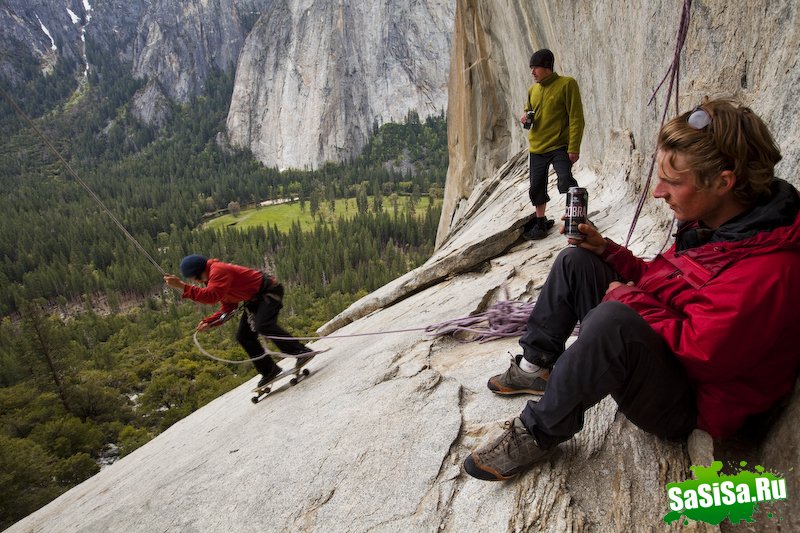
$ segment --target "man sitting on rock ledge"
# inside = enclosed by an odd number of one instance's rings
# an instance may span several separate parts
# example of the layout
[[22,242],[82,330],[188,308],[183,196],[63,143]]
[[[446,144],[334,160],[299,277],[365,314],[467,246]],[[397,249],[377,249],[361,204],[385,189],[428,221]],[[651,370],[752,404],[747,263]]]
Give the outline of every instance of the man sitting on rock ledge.
[[[579,226],[585,237],[560,253],[538,298],[520,343],[524,353],[513,359],[507,372],[489,379],[488,388],[498,394],[540,393],[541,401],[528,401],[520,416],[508,421],[501,437],[471,453],[464,461],[466,473],[483,480],[507,480],[543,458],[583,428],[584,412],[610,394],[622,413],[639,428],[666,439],[683,439],[696,427],[718,439],[736,433],[749,417],[765,412],[792,391],[800,365],[800,331],[795,320],[800,294],[800,198],[794,186],[774,176],[774,167],[782,157],[766,125],[755,113],[728,100],[714,100],[673,119],[661,128],[657,141],[658,180],[652,195],[666,201],[678,222],[675,245],[649,262],[638,259],[627,249],[602,236],[590,223]],[[581,325],[577,339],[567,350],[564,345],[578,321]]]

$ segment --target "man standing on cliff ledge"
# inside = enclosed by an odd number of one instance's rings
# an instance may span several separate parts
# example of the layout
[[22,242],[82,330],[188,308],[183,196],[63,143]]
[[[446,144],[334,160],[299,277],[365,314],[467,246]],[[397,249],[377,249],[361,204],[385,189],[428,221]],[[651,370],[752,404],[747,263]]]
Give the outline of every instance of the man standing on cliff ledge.
[[554,72],[554,54],[548,49],[540,49],[532,55],[529,62],[534,83],[528,90],[525,111],[520,120],[524,127],[529,130],[529,159],[530,199],[535,208],[535,218],[526,225],[523,237],[534,240],[544,239],[555,221],[545,218],[546,203],[551,199],[547,193],[548,166],[552,165],[557,175],[558,191],[563,194],[578,184],[572,174],[572,166],[578,159],[584,127],[583,109],[578,84],[574,79]]

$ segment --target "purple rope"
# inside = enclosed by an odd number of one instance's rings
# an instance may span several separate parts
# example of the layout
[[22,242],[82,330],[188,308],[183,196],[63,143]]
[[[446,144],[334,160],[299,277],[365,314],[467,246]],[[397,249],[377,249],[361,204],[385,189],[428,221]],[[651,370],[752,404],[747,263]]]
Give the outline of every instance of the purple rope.
[[[477,341],[482,343],[509,337],[520,337],[526,332],[528,319],[536,301],[526,302],[503,300],[492,305],[485,312],[465,317],[447,320],[442,322],[424,327],[420,327],[341,335],[314,336],[304,337],[270,336],[264,337],[273,340],[318,340],[380,335],[418,331],[424,331],[432,336],[437,337],[464,332],[475,336],[462,342],[470,342]],[[577,326],[572,334],[577,334],[578,330]]]
[[527,321],[536,302],[505,301],[497,302],[484,312],[472,316],[449,320],[429,326],[425,331],[436,336],[440,336],[462,332],[470,333],[475,336],[470,341],[487,342],[493,340],[509,337],[519,337],[526,331]]
[[[660,128],[664,125],[674,87],[676,115],[680,112],[678,108],[679,86],[680,56],[688,33],[692,0],[684,0],[680,22],[676,38],[676,44],[672,61],[665,75],[654,91],[647,105],[651,105],[668,77],[670,79],[665,99],[664,110],[662,114]],[[624,246],[628,247],[648,194],[657,155],[653,153],[644,188],[636,208],[635,212]]]

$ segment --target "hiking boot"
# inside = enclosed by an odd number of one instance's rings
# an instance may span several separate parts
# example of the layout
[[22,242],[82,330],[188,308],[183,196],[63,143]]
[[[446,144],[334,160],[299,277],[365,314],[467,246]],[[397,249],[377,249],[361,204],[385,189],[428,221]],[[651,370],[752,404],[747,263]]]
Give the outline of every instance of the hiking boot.
[[280,374],[282,370],[278,365],[274,365],[273,369],[270,373],[262,374],[260,379],[256,387],[257,388],[263,387],[268,384],[276,377]]
[[472,452],[464,461],[463,465],[466,472],[473,477],[483,480],[492,481],[511,479],[530,466],[550,454],[551,450],[543,450],[539,448],[534,437],[527,431],[520,418],[505,421],[503,434],[490,444]]
[[541,221],[544,220],[544,228],[549,229],[553,227],[555,223],[555,220],[544,217],[534,217],[524,224],[523,228],[523,232],[528,232],[534,227],[541,224]]
[[541,368],[534,372],[526,372],[521,369],[519,365],[523,356],[518,355],[511,358],[511,363],[509,368],[505,373],[494,376],[488,380],[487,386],[492,392],[502,395],[530,394],[544,395],[547,382],[550,373],[549,369]]

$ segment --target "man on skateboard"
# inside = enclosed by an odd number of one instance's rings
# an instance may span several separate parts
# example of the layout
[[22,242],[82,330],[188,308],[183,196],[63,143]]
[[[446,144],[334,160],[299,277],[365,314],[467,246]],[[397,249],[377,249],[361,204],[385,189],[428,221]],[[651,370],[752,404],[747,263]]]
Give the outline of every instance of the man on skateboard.
[[[182,297],[204,304],[220,303],[221,307],[217,312],[201,320],[196,327],[197,331],[205,331],[217,325],[224,316],[235,311],[242,301],[245,311],[241,317],[236,336],[237,340],[247,353],[261,377],[257,386],[261,388],[281,373],[281,369],[266,353],[258,338],[259,334],[271,337],[290,337],[289,333],[278,325],[277,320],[285,289],[274,277],[246,267],[222,262],[217,259],[208,259],[200,255],[188,255],[180,262],[180,270],[183,277],[200,283],[205,286],[200,286],[183,282],[178,276],[164,275],[164,281],[168,286],[182,291]],[[298,358],[296,365],[298,369],[308,363],[314,356],[300,357],[313,351],[298,340],[271,338],[281,352]]]

